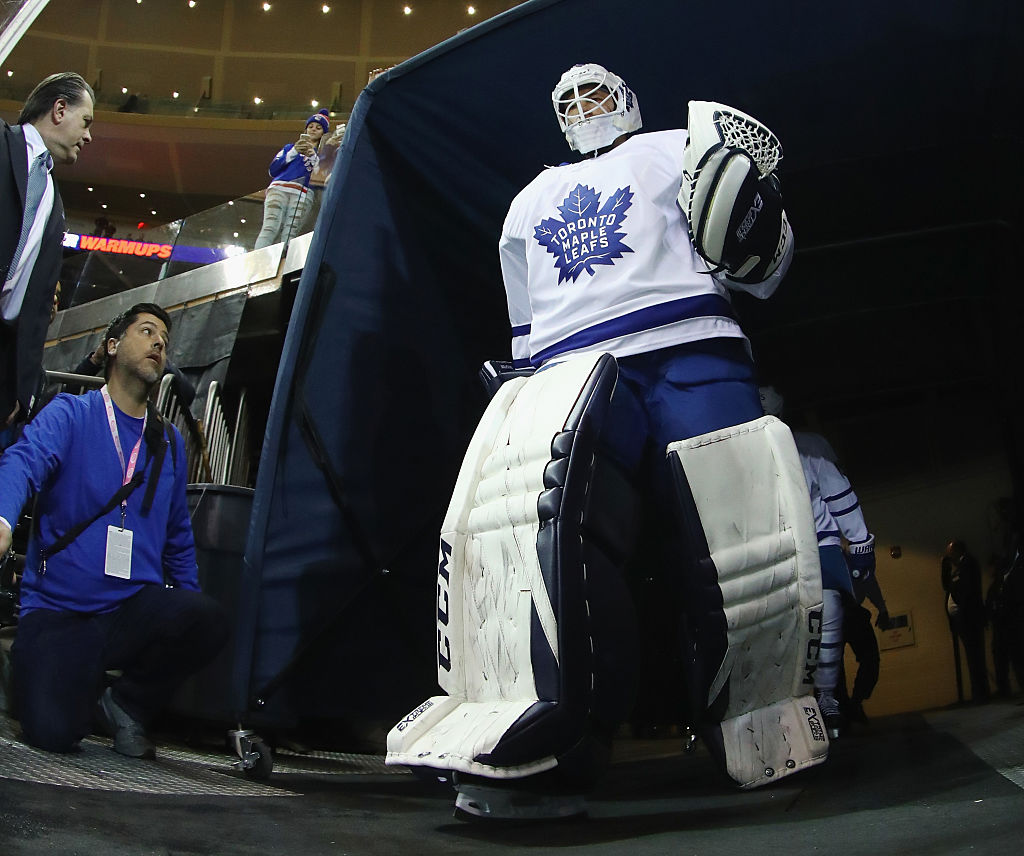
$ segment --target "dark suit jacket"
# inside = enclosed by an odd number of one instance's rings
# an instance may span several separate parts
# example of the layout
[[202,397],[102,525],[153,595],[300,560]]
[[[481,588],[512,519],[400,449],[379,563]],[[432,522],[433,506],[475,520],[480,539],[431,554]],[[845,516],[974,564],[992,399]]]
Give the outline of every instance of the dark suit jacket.
[[[45,227],[38,257],[32,272],[19,316],[13,326],[0,319],[0,422],[10,413],[16,400],[21,402],[21,419],[28,413],[31,399],[39,385],[43,351],[55,287],[62,263],[62,247],[65,224],[62,201],[55,184],[53,209]],[[0,282],[5,282],[20,235],[25,201],[28,165],[26,140],[21,126],[10,126],[0,119],[0,253]]]

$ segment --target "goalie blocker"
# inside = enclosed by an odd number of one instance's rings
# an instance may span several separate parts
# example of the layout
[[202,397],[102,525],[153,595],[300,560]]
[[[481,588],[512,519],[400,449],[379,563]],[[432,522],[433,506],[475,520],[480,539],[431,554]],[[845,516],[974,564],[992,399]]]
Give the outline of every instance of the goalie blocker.
[[[494,817],[560,813],[568,803],[550,803],[552,791],[586,790],[604,766],[611,734],[629,712],[635,687],[637,630],[621,570],[631,551],[636,519],[634,491],[598,443],[617,375],[614,359],[608,354],[581,356],[528,377],[516,377],[498,388],[469,446],[443,526],[438,573],[437,633],[439,685],[448,695],[427,699],[389,732],[387,762],[454,773],[461,809]],[[816,544],[802,473],[788,428],[771,418],[673,445],[669,460],[676,470],[688,548],[679,570],[690,581],[689,623],[702,633],[701,649],[714,651],[688,679],[699,698],[705,737],[732,778],[743,787],[756,786],[825,759],[827,744],[812,694],[821,596]]]
[[698,254],[716,270],[725,272],[727,284],[737,286],[771,283],[770,292],[786,273],[792,254],[792,233],[783,208],[781,189],[775,170],[782,157],[782,148],[774,134],[755,119],[733,108],[712,102],[690,101],[688,129],[689,139],[684,155],[683,181],[678,200],[687,217],[691,239]]

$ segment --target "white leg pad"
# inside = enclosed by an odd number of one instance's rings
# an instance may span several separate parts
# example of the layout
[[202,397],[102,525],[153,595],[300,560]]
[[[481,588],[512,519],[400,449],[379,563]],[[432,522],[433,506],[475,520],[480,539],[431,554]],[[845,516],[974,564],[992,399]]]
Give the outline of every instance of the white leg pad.
[[442,528],[437,591],[437,643],[438,683],[447,696],[430,698],[393,727],[387,738],[387,763],[429,767],[497,779],[521,778],[555,768],[563,754],[579,742],[595,704],[594,686],[608,686],[608,667],[600,664],[601,639],[594,639],[593,598],[608,590],[608,581],[581,550],[583,506],[574,507],[588,496],[594,446],[617,373],[611,356],[596,354],[572,360],[526,378],[515,378],[502,385],[486,410],[467,451]]
[[741,787],[755,787],[826,759],[828,744],[813,696],[813,679],[820,644],[822,597],[816,535],[806,485],[790,429],[772,416],[669,445],[670,462],[683,473],[693,500],[706,543],[705,564],[709,557],[717,576],[725,622],[724,655],[706,690],[705,705],[718,708],[727,699],[720,721],[727,771]]

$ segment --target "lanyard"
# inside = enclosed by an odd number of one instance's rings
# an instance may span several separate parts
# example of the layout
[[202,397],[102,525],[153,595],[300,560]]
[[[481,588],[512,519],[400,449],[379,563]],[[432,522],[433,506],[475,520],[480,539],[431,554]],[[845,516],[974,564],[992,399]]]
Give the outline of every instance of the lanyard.
[[[144,416],[142,431],[129,457],[129,461],[126,466],[118,431],[112,402],[106,384],[100,389],[104,402],[111,434],[120,463],[123,474],[122,486],[126,484],[131,480],[135,470],[145,430],[148,413]],[[124,528],[126,513],[126,498],[121,501],[122,528]]]

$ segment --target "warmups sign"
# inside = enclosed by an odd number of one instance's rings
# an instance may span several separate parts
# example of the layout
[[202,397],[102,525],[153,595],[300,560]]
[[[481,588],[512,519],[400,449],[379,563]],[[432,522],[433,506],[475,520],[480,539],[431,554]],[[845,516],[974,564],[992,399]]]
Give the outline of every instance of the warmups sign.
[[128,255],[165,260],[170,258],[174,245],[149,242],[108,238],[70,233],[66,233],[63,242],[64,248],[88,251],[97,251],[124,255]]

